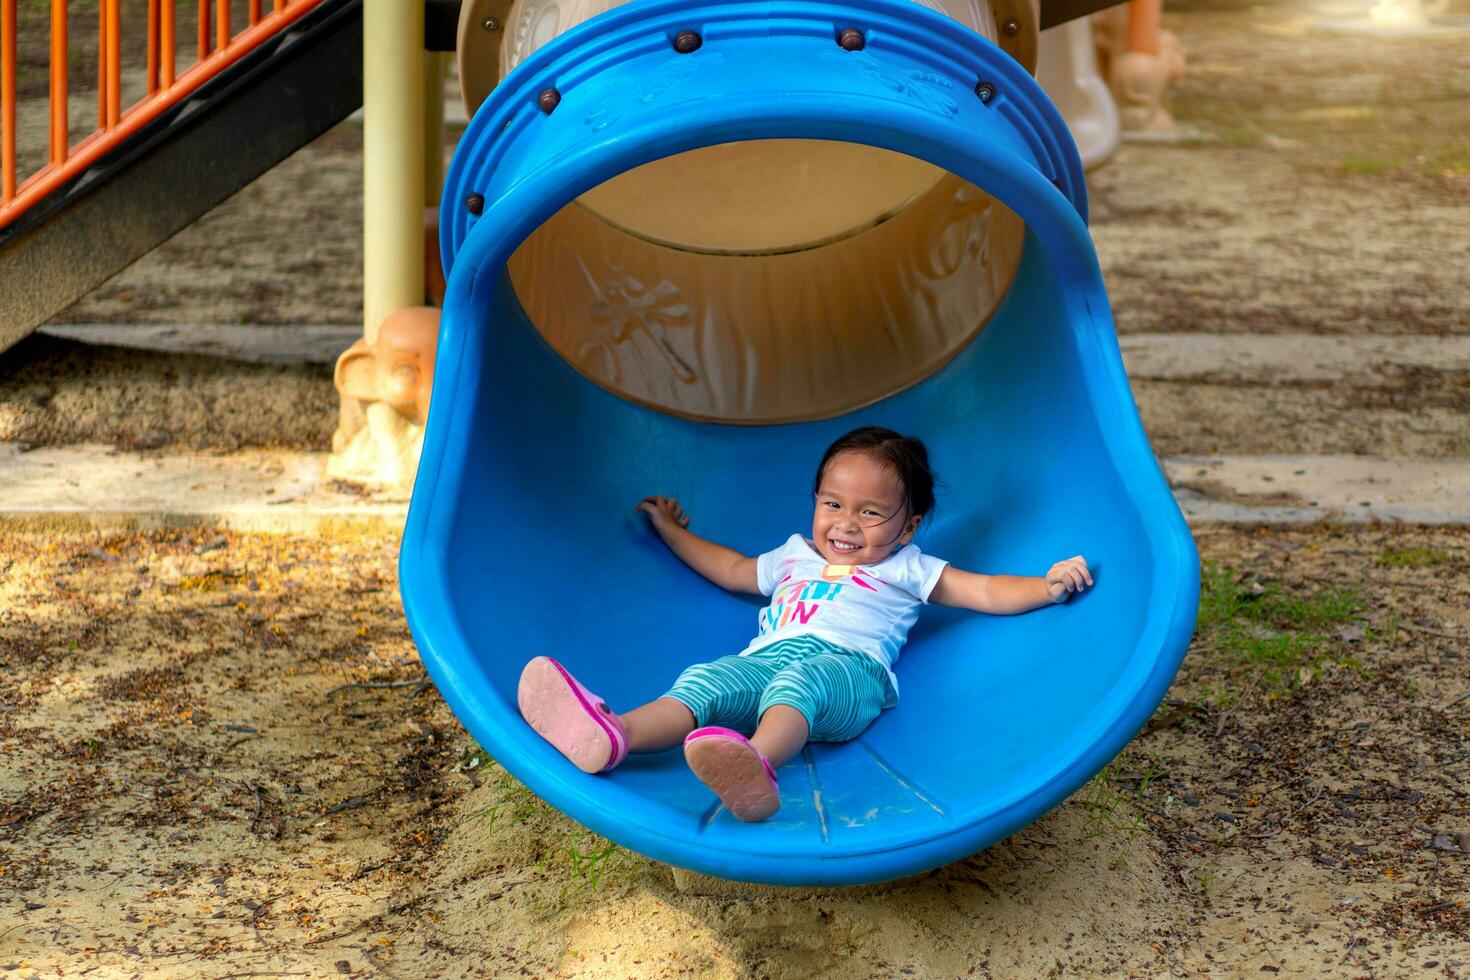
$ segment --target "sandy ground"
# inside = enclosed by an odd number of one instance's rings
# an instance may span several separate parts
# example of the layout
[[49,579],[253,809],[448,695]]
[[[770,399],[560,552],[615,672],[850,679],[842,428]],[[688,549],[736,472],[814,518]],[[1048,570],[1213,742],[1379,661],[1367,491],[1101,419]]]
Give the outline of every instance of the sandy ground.
[[329,365],[261,365],[197,355],[170,355],[90,345],[34,333],[0,358],[0,439],[38,446],[100,441],[125,449],[147,449],[171,446],[227,451],[247,446],[282,446],[327,450],[337,421],[338,398]]
[[[9,976],[707,976],[1470,976],[1470,538],[1464,530],[1201,530],[1209,584],[1200,633],[1165,706],[1121,758],[1073,800],[1002,845],[921,878],[885,888],[825,893],[718,889],[606,845],[534,799],[472,744],[423,677],[397,601],[393,540],[239,536],[204,528],[143,537],[0,536],[0,971]],[[1094,228],[1120,331],[1470,334],[1470,84],[1463,38],[1376,42],[1312,33],[1306,25],[1328,6],[1171,3],[1167,18],[1191,56],[1174,107],[1196,139],[1173,146],[1129,145],[1092,180]],[[360,130],[349,122],[320,139],[61,316],[65,322],[356,323],[360,318]],[[96,441],[139,447],[326,446],[336,399],[326,370],[99,349],[36,336],[0,357],[0,438],[40,444]],[[1466,457],[1470,379],[1456,370],[1365,370],[1327,381],[1168,378],[1134,385],[1159,453],[1367,452],[1425,458]]]
[[7,747],[0,784],[0,964],[17,977],[254,975],[699,977],[1039,976],[1470,976],[1470,531],[1206,530],[1200,540],[1209,573],[1201,632],[1164,706],[1124,754],[1071,801],[1002,845],[927,875],[883,888],[831,891],[715,887],[608,845],[535,799],[471,743],[427,680],[406,632],[396,590],[392,539],[317,540],[193,531],[117,537],[0,537],[1,734]]

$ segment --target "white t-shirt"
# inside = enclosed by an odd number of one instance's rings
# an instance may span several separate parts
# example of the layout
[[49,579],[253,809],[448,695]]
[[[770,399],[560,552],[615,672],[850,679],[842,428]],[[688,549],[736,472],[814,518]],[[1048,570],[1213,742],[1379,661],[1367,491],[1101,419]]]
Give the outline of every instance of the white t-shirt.
[[879,563],[860,566],[831,564],[802,536],[794,533],[781,547],[757,557],[757,582],[762,594],[772,596],[771,604],[758,614],[759,634],[740,655],[747,655],[778,641],[805,635],[817,636],[835,645],[871,656],[885,667],[895,696],[899,687],[891,669],[922,605],[926,603],[947,562],[922,553],[916,545],[907,544]]

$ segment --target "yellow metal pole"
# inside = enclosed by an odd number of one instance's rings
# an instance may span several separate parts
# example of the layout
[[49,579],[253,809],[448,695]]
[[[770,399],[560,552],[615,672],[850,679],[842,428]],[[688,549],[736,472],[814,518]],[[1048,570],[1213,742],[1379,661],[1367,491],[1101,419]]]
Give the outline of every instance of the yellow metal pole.
[[424,206],[438,205],[442,192],[445,170],[444,86],[448,54],[441,52],[425,52],[424,60]]
[[424,123],[423,4],[401,0],[365,0],[363,7],[364,29],[364,334],[371,344],[384,318],[399,309],[423,304],[424,284],[423,196],[425,185]]

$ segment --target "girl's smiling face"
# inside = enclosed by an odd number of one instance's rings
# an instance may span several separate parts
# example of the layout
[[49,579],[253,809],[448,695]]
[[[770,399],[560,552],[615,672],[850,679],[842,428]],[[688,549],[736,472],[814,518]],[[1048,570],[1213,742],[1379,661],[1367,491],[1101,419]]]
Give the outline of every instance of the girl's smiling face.
[[922,518],[907,514],[905,489],[896,473],[864,453],[848,451],[833,456],[823,472],[816,498],[813,519],[812,540],[816,549],[830,564],[851,565],[877,564],[910,541]]

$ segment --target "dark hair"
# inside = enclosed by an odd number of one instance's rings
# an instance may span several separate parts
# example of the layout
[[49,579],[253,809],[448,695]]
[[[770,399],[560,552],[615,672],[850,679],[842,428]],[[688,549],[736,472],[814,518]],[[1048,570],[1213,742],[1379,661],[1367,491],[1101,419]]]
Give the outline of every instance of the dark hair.
[[851,431],[834,441],[825,451],[817,470],[813,488],[814,495],[819,492],[825,470],[832,459],[842,452],[860,452],[889,468],[896,474],[903,487],[904,502],[908,517],[927,515],[935,505],[934,486],[935,478],[929,463],[927,449],[918,438],[905,436],[884,427],[866,426]]

